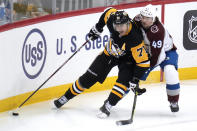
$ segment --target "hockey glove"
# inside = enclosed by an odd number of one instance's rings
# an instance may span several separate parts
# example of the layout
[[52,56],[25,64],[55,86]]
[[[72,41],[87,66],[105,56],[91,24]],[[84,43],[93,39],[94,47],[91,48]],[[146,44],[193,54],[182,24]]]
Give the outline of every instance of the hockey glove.
[[129,87],[135,94],[140,95],[141,95],[146,92],[146,89],[144,88],[140,89],[139,86],[139,80],[136,78],[132,78],[134,79],[130,82],[129,83]]
[[101,29],[101,32],[98,31],[96,27],[97,26],[93,26],[90,31],[89,30],[88,37],[92,40],[97,40],[95,39],[99,38],[100,35],[102,31]]

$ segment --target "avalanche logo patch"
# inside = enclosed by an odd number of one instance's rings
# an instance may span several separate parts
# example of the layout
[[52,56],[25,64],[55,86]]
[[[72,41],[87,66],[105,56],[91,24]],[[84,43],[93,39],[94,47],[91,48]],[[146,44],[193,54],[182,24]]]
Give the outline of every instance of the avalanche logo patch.
[[153,25],[151,28],[151,32],[155,33],[159,31],[159,29],[157,25]]

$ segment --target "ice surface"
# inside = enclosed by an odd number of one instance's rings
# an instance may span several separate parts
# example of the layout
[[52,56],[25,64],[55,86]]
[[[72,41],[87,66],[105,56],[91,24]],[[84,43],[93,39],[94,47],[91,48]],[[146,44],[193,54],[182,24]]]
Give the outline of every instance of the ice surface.
[[165,83],[152,84],[146,85],[140,85],[147,88],[147,92],[141,96],[138,96],[134,118],[134,120],[132,124],[124,126],[118,126],[114,123],[118,120],[122,120],[130,118],[134,94],[131,92],[121,101],[112,109],[110,117],[106,119],[100,119],[96,117],[98,110],[108,96],[110,91],[103,91],[99,92],[82,94],[76,97],[70,101],[59,110],[54,108],[53,104],[53,100],[43,102],[22,107],[19,112],[20,114],[18,117],[12,116],[10,112],[0,113],[0,131],[80,131],[108,131],[106,130],[115,131],[175,131],[196,131],[197,129],[197,86],[197,80],[189,80],[185,81],[181,81],[181,88],[179,105],[181,110],[177,113],[171,113],[167,99],[166,91],[165,87]]

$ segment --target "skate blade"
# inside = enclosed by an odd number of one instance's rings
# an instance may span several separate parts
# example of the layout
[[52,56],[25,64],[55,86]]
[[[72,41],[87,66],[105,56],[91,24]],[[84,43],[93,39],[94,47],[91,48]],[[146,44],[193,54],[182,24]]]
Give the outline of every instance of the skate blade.
[[100,111],[99,111],[96,116],[101,119],[106,119],[108,116],[104,113]]
[[120,126],[125,125],[131,124],[133,121],[129,119],[130,120],[124,120],[116,121],[116,125]]

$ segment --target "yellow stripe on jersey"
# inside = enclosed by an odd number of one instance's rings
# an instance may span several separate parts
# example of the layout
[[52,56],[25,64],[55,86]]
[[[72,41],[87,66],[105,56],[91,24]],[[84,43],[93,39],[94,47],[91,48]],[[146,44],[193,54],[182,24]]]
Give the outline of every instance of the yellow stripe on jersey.
[[122,98],[124,96],[119,93],[113,90],[111,92],[118,96],[118,97]]
[[[112,51],[112,42],[111,39],[109,40],[108,44],[105,45],[104,53],[107,55],[110,56],[110,54],[115,56],[116,54],[114,53],[114,51]],[[109,53],[111,53],[109,54]]]
[[112,45],[111,40],[110,38],[109,45],[109,52],[112,53]]
[[121,48],[121,50],[126,50],[126,45],[125,42]]
[[126,91],[127,90],[126,86],[125,86],[121,84],[116,82],[115,85],[116,85]]
[[137,64],[137,66],[142,67],[150,67],[150,64]]
[[144,40],[142,43],[135,47],[131,48],[131,50],[134,60],[135,58],[136,63],[138,63],[138,64],[142,62],[146,61],[150,58],[148,58],[148,54],[147,54],[145,49],[144,46]]
[[118,11],[117,10],[113,8],[109,9],[106,13],[104,18],[105,24],[106,24],[109,17],[111,13]]
[[104,50],[104,54],[108,56],[110,56],[107,50],[105,48]]
[[128,35],[132,29],[132,23],[130,21],[129,26],[129,28],[125,35]]
[[111,54],[114,56],[116,56],[115,52],[112,50],[112,39],[110,39],[109,44],[110,47],[109,48],[110,55]]
[[144,63],[137,64],[137,66],[144,67],[150,67],[150,61],[146,61],[148,62],[142,62]]

